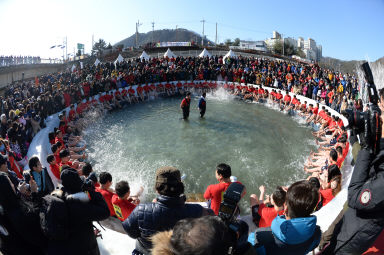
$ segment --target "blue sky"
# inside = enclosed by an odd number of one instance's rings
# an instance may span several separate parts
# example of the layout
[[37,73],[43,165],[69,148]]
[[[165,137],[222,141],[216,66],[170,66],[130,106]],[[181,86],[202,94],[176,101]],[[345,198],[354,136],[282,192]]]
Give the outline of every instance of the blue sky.
[[139,28],[140,33],[152,30],[151,22],[155,21],[155,29],[173,28],[185,28],[202,34],[202,24],[200,20],[205,19],[205,33],[210,40],[215,41],[215,24],[218,23],[218,38],[219,42],[238,37],[243,40],[262,40],[272,36],[272,31],[276,30],[288,37],[310,37],[323,46],[323,56],[329,56],[346,60],[359,59],[366,59],[372,61],[384,56],[384,0],[341,0],[303,1],[299,0],[281,1],[262,1],[258,0],[248,1],[175,1],[81,0],[0,0],[0,55],[20,54],[25,55],[39,55],[43,57],[56,57],[62,55],[62,50],[49,50],[50,45],[62,43],[64,36],[68,37],[68,52],[73,52],[76,43],[85,43],[85,52],[90,51],[92,35],[97,39],[101,38],[113,44],[135,33],[135,24],[139,19],[142,24]]

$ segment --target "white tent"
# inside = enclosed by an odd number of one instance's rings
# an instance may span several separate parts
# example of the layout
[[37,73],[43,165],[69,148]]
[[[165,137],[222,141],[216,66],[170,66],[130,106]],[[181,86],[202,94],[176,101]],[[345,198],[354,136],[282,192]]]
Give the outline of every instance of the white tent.
[[207,57],[211,57],[212,56],[206,49],[205,47],[204,49],[199,55],[199,57],[203,58]]
[[118,63],[120,63],[124,61],[124,58],[120,55],[122,54],[119,54],[115,62],[115,64]]
[[146,60],[149,60],[150,57],[149,56],[144,50],[140,56],[140,59],[144,59],[143,58]]
[[96,59],[95,63],[93,64],[96,66],[97,66],[101,63],[99,59]]
[[223,57],[223,61],[225,61],[225,59],[229,57],[230,58],[237,58],[237,55],[231,50]]
[[165,52],[164,57],[172,58],[172,57],[176,58],[176,55],[168,48],[169,49]]

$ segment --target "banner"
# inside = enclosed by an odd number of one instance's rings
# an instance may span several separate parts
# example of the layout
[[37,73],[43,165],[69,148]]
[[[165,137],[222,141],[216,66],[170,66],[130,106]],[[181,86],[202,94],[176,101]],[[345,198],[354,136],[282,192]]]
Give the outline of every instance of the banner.
[[84,48],[84,44],[78,43],[77,44],[77,49],[79,50],[83,50]]
[[166,47],[183,46],[191,46],[191,42],[158,42],[157,44],[156,42],[156,47]]

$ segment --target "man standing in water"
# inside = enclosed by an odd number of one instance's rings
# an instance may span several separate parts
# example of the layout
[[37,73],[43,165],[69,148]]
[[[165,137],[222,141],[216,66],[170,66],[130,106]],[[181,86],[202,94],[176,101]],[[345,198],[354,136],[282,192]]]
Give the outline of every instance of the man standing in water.
[[201,97],[199,101],[198,106],[200,113],[200,117],[203,118],[205,114],[206,110],[206,102],[205,97],[206,99],[206,93],[204,92]]
[[181,110],[182,108],[183,114],[183,119],[186,120],[188,119],[190,110],[191,94],[192,93],[188,92],[187,91],[186,96],[182,101],[180,105]]

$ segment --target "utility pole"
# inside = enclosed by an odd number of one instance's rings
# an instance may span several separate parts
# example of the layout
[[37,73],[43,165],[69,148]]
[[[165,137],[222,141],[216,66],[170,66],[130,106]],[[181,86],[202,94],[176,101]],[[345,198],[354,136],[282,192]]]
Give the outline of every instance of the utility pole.
[[176,25],[176,28],[175,33],[176,33],[175,37],[176,37],[175,41],[177,42],[177,33],[178,25]]
[[152,25],[152,43],[154,43],[154,24],[155,24],[153,20]]
[[203,17],[203,20],[199,21],[203,23],[203,27],[202,40],[202,46],[204,46],[204,25],[206,21],[206,19],[205,21]]
[[136,24],[136,48],[138,48],[138,27],[143,24],[141,23],[139,23],[139,19],[138,21]]
[[215,41],[215,45],[217,45],[217,21],[216,23],[216,32]]
[[92,41],[91,54],[91,56],[93,52],[94,40],[94,34],[92,34]]

